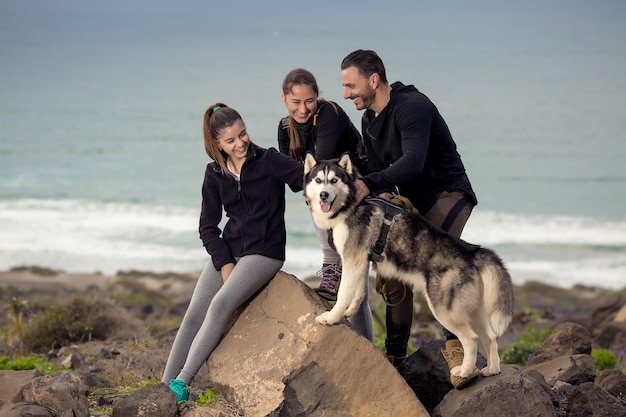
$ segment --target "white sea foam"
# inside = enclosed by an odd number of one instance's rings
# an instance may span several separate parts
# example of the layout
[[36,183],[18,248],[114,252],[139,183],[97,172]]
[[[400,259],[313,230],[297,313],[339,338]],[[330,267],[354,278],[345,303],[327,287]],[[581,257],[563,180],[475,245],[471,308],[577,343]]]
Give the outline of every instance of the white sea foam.
[[[134,269],[185,271],[200,270],[209,259],[199,239],[197,230],[198,216],[197,210],[175,207],[122,203],[108,203],[80,200],[54,200],[25,199],[0,201],[0,270],[22,265],[39,265],[71,271],[115,273],[119,270]],[[595,285],[617,288],[626,287],[626,223],[572,217],[526,216],[476,211],[470,218],[463,237],[468,241],[493,248],[499,253],[511,271],[514,281],[520,284],[528,280],[540,280],[565,287],[576,284]],[[288,219],[288,234],[287,259],[283,269],[302,278],[313,275],[321,265],[321,253],[307,213],[298,211]]]
[[0,268],[4,269],[23,264],[48,266],[69,271],[99,271],[110,273],[129,268],[188,270],[201,268],[207,256],[199,241],[197,233],[197,212],[178,208],[112,203],[101,203],[77,200],[43,200],[27,199],[0,202]]
[[604,220],[570,216],[554,216],[520,215],[475,211],[470,217],[463,233],[463,238],[469,241],[487,245],[521,244],[526,245],[538,244],[543,245],[547,244],[601,246],[626,246],[626,221]]

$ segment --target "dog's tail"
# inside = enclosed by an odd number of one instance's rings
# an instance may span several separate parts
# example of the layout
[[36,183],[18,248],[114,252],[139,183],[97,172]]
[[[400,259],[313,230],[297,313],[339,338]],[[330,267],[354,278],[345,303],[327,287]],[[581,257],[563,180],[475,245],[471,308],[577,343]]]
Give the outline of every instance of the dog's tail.
[[484,293],[483,298],[488,316],[492,327],[497,336],[501,336],[506,330],[511,321],[514,307],[514,294],[512,280],[507,270],[502,261],[495,252],[489,249],[481,247],[476,253],[475,261],[484,285]]

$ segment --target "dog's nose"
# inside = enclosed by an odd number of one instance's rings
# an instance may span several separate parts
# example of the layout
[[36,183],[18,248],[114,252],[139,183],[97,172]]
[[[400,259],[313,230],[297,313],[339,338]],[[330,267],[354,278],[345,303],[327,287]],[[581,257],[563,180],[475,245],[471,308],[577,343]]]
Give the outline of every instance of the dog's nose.
[[329,196],[328,192],[322,191],[324,192],[320,192],[320,199],[323,201],[325,201]]

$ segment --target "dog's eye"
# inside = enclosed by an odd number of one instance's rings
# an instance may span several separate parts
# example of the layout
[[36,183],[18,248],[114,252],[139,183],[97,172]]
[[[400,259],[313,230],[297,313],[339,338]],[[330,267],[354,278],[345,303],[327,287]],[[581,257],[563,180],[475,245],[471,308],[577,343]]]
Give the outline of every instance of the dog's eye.
[[332,184],[334,184],[338,182],[338,179],[336,178],[332,178],[331,181]]
[[315,178],[315,182],[318,184],[322,183],[322,180],[318,178]]

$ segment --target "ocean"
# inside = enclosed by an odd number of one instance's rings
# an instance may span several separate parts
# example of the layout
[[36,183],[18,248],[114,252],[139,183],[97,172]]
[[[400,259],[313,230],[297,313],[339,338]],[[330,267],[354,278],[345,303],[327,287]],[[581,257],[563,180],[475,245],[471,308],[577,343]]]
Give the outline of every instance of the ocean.
[[[462,236],[466,240],[496,249],[506,263],[516,284],[534,280],[566,288],[579,284],[618,289],[626,287],[626,120],[626,3],[617,0],[500,2],[495,0],[426,2],[318,1],[314,3],[228,1],[70,1],[0,0],[0,271],[29,264],[68,271],[113,273],[130,269],[185,272],[199,271],[209,259],[197,235],[200,192],[206,162],[201,133],[202,113],[211,103],[222,101],[240,110],[253,140],[264,147],[276,146],[277,121],[286,113],[279,96],[283,76],[293,67],[306,67],[316,75],[323,97],[338,102],[359,127],[361,114],[342,95],[339,64],[347,53],[359,48],[376,50],[385,63],[389,80],[414,84],[434,101],[450,127],[479,200]],[[300,192],[287,194],[288,247],[284,270],[302,278],[313,275],[322,262],[312,223]]]

